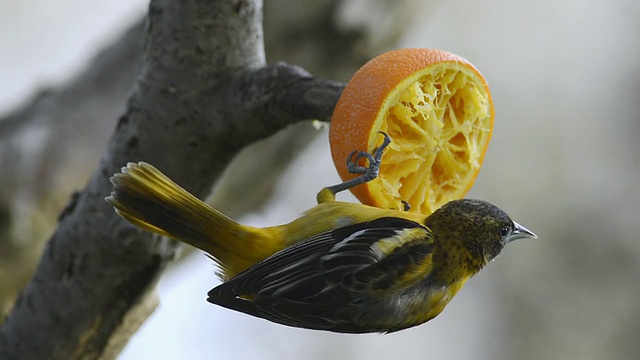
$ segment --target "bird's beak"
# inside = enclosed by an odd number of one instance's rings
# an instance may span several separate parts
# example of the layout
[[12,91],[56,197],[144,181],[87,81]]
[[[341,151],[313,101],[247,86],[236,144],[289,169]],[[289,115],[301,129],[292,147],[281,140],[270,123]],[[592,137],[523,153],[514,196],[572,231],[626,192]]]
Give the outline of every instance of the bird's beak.
[[518,239],[531,238],[538,238],[538,236],[531,231],[526,228],[518,223],[514,221],[513,222],[514,226],[514,230],[508,238],[506,242],[510,242]]

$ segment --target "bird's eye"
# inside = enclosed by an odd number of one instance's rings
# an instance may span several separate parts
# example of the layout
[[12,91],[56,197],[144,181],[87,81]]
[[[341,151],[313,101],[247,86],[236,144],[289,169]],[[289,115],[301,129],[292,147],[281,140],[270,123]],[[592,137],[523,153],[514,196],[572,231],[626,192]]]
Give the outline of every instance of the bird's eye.
[[500,234],[502,237],[506,237],[510,232],[510,227],[506,226],[502,228],[501,227]]

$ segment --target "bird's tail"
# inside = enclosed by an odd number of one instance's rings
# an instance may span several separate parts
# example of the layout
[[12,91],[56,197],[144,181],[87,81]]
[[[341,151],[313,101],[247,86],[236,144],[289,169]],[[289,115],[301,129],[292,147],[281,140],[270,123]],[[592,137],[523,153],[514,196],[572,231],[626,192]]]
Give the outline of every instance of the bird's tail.
[[225,277],[231,276],[267,256],[251,252],[253,243],[262,241],[260,229],[239,224],[192,195],[174,182],[150,164],[141,163],[130,163],[111,178],[114,188],[112,194],[105,199],[115,208],[117,213],[131,223],[143,229],[178,240],[198,248],[212,255],[223,271]]

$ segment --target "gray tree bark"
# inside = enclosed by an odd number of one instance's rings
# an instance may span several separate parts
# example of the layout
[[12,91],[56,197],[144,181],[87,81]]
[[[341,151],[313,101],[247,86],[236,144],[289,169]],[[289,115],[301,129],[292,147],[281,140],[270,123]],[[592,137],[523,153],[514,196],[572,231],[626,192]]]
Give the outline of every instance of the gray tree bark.
[[138,303],[152,289],[160,272],[175,255],[176,247],[173,242],[138,231],[117,217],[104,199],[110,191],[109,177],[128,161],[147,161],[156,165],[197,196],[203,197],[234,155],[245,146],[300,120],[312,118],[328,119],[342,87],[340,83],[314,79],[302,69],[284,64],[265,66],[261,22],[262,1],[157,0],[151,2],[142,60],[128,105],[100,163],[86,188],[75,195],[59,219],[58,228],[48,243],[34,276],[0,330],[1,358],[94,358],[106,353],[112,333],[118,330],[132,306]]

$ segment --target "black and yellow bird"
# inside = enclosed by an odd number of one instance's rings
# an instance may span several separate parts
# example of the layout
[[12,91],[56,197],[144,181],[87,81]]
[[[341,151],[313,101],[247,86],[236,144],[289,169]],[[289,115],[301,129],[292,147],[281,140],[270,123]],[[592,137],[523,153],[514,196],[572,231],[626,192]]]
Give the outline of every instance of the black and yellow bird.
[[111,179],[115,188],[107,199],[121,216],[136,226],[192,245],[210,254],[219,267],[223,283],[208,292],[208,302],[288,326],[347,333],[392,332],[421,324],[437,316],[468,280],[499,254],[506,244],[516,239],[537,237],[533,233],[514,221],[502,210],[486,201],[467,199],[452,201],[428,216],[407,211],[383,209],[335,200],[336,193],[376,178],[384,148],[390,143],[385,134],[385,141],[373,154],[359,153],[370,161],[367,169],[350,162],[350,168],[362,175],[356,179],[323,189],[318,195],[318,204],[290,223],[273,227],[257,228],[237,223],[184,190],[148,163],[130,163]]

